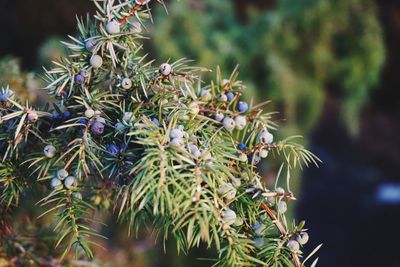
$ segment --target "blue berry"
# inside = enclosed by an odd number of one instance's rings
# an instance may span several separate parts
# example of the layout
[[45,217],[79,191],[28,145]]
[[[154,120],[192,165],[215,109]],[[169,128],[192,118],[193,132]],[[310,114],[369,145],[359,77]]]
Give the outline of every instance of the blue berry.
[[240,150],[246,150],[247,148],[247,146],[245,144],[241,143],[239,144],[238,144],[237,148]]
[[103,134],[104,130],[104,124],[100,122],[96,122],[92,125],[91,129],[92,133],[96,135],[100,135]]
[[76,122],[79,124],[84,124],[85,126],[88,122],[88,120],[86,119],[80,119]]
[[75,82],[79,85],[83,84],[85,82],[85,78],[81,75],[79,74],[75,76]]
[[154,118],[151,119],[151,121],[155,124],[160,127],[161,125],[161,124],[158,119],[154,117]]
[[8,100],[8,96],[9,97],[7,93],[0,93],[0,101],[5,102],[9,101]]
[[64,113],[63,111],[62,117],[66,119],[70,117],[71,117],[71,112],[67,111],[65,111]]
[[113,145],[110,145],[106,148],[108,152],[114,155],[115,155],[119,154],[120,150],[116,145],[112,144]]
[[232,92],[228,92],[226,95],[229,102],[231,102],[234,98],[234,94]]
[[242,101],[240,101],[237,106],[237,110],[242,113],[242,112],[246,112],[248,109],[249,108],[247,103]]

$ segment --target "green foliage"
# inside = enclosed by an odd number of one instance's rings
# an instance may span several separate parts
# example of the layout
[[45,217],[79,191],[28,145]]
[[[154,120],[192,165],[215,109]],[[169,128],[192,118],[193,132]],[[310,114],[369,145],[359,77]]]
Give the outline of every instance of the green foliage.
[[[62,42],[68,50],[67,56],[53,62],[54,66],[45,72],[46,89],[54,103],[37,108],[22,100],[8,87],[2,89],[0,97],[0,150],[3,161],[0,172],[1,207],[12,212],[11,202],[17,206],[22,194],[30,192],[44,210],[40,218],[50,217],[56,236],[54,256],[67,261],[72,251],[77,258],[82,252],[89,258],[95,257],[92,249],[103,236],[95,214],[111,212],[122,222],[128,222],[131,231],[136,231],[140,225],[154,224],[155,231],[165,237],[174,236],[179,251],[186,252],[203,243],[219,252],[215,266],[304,266],[301,262],[302,255],[299,237],[305,234],[304,223],[288,223],[285,215],[287,202],[296,199],[289,187],[290,173],[294,168],[318,163],[318,158],[291,138],[273,142],[273,134],[278,129],[273,114],[263,112],[267,102],[258,104],[242,102],[243,86],[235,69],[229,77],[224,77],[217,68],[216,77],[210,81],[202,80],[201,75],[210,71],[201,67],[192,67],[186,59],[180,59],[157,66],[145,56],[142,47],[142,23],[151,16],[147,7],[139,1],[110,1],[95,0],[98,10],[94,18],[78,19],[79,37],[70,36],[70,42]],[[288,189],[265,187],[256,167],[261,157],[282,162],[277,180],[285,170],[288,184]],[[1,247],[5,252],[10,243],[1,241]],[[9,236],[11,231],[0,231],[2,235]],[[11,249],[5,256],[15,256]],[[290,242],[299,248],[289,246]]]

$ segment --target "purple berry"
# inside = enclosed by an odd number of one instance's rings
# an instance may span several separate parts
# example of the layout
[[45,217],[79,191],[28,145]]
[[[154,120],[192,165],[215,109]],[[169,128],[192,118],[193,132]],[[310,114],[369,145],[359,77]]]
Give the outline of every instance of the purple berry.
[[80,85],[84,83],[85,82],[85,78],[81,75],[79,74],[75,76],[75,82]]
[[245,144],[241,143],[239,144],[238,144],[237,148],[240,150],[246,150],[247,148],[247,146]]
[[120,150],[116,145],[112,144],[113,145],[110,145],[106,148],[108,152],[114,155],[118,155],[120,151]]
[[87,125],[88,121],[87,119],[80,119],[76,122],[79,124]]
[[99,122],[95,122],[92,126],[91,129],[92,133],[96,135],[100,135],[103,134],[104,130],[104,126],[105,127],[103,123]]
[[228,99],[229,103],[230,102],[234,99],[234,94],[232,92],[228,92],[226,95]]
[[152,122],[158,126],[159,128],[161,125],[161,124],[157,118],[152,118]]
[[0,93],[0,101],[3,102],[7,102],[8,101],[8,97],[9,97],[7,93]]
[[237,106],[237,110],[242,113],[247,111],[248,109],[249,108],[247,103],[242,101],[240,101]]

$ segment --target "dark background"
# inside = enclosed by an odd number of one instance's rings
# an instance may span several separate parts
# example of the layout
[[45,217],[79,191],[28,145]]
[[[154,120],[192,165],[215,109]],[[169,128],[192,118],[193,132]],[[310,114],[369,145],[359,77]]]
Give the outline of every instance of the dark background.
[[[339,116],[339,105],[343,97],[334,82],[326,86],[327,96],[322,114],[309,137],[310,148],[325,162],[319,169],[313,168],[305,172],[296,213],[298,218],[306,218],[311,236],[310,249],[321,243],[325,244],[319,253],[320,261],[319,267],[348,266],[372,266],[393,267],[400,266],[399,242],[400,238],[400,207],[398,203],[389,204],[378,201],[376,195],[378,188],[384,183],[400,183],[400,101],[398,96],[400,88],[400,1],[376,1],[379,21],[382,27],[386,53],[386,59],[380,74],[379,82],[370,93],[369,100],[362,108],[360,119],[360,133],[358,137],[351,136]],[[24,70],[38,70],[38,48],[51,36],[64,36],[75,32],[75,14],[82,15],[93,8],[89,1],[81,0],[0,0],[0,58],[10,54],[19,58]],[[246,8],[253,7],[262,10],[273,10],[276,6],[276,1],[266,0],[239,1],[235,0],[236,15],[239,21],[245,22],[247,17]]]

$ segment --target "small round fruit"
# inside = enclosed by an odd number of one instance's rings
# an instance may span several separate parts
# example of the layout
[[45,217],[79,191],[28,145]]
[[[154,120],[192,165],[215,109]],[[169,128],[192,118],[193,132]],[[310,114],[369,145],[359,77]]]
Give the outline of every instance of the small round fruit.
[[247,146],[244,144],[243,143],[239,143],[237,146],[237,149],[242,150],[247,150]]
[[176,129],[172,129],[170,133],[170,137],[171,139],[176,138],[183,138],[184,134],[184,133],[181,129],[175,128]]
[[225,224],[230,225],[234,224],[237,217],[236,214],[233,210],[229,209],[227,209],[223,214],[223,218],[222,218]]
[[184,140],[182,138],[176,137],[178,138],[173,138],[170,143],[171,145],[171,146],[179,148],[184,146]]
[[85,81],[85,77],[84,77],[80,74],[79,74],[75,76],[75,80],[76,84],[80,85],[84,83]]
[[239,226],[243,225],[244,222],[242,218],[238,216],[237,216],[233,225],[235,226]]
[[233,93],[232,92],[228,92],[226,95],[229,102],[231,102],[234,98],[235,97]]
[[231,131],[235,128],[236,124],[234,120],[233,119],[229,117],[225,117],[223,121],[222,120],[223,125],[226,130]]
[[110,34],[116,34],[120,33],[120,26],[119,22],[118,22],[114,20],[111,21],[106,24],[106,31]]
[[261,158],[266,158],[267,157],[269,153],[268,150],[264,149],[263,149],[261,150],[260,150],[259,154]]
[[115,130],[120,133],[124,131],[125,129],[125,125],[122,123],[119,122],[115,124]]
[[301,245],[305,245],[309,240],[309,236],[307,232],[303,232],[301,233],[298,235],[297,235],[296,239],[299,244]]
[[106,120],[104,118],[100,117],[99,117],[95,119],[95,123],[96,122],[104,124],[106,123]]
[[271,144],[273,141],[273,135],[267,130],[265,130],[261,132],[259,136],[259,142],[262,144]]
[[97,55],[93,55],[90,60],[90,65],[95,69],[96,69],[100,68],[103,64],[103,60],[101,56]]
[[160,121],[156,118],[152,118],[151,121],[159,127],[161,126],[161,125]]
[[275,190],[278,195],[284,195],[285,194],[285,190],[281,187],[277,187],[279,188],[275,188],[277,189]]
[[124,78],[121,83],[122,88],[127,90],[131,88],[132,87],[132,83],[131,79],[127,78]]
[[96,135],[100,135],[103,134],[104,130],[105,127],[103,123],[99,122],[96,122],[92,125],[91,129],[92,133]]
[[43,149],[44,155],[48,158],[53,158],[55,156],[56,152],[56,148],[52,145],[47,145],[46,147],[45,145],[44,151]]
[[289,242],[288,240],[287,246],[291,252],[296,252],[300,250],[300,246],[298,242],[294,240],[290,240]]
[[198,114],[200,112],[200,108],[198,104],[196,102],[192,102],[189,106],[190,113],[194,115]]
[[244,116],[238,115],[240,116],[236,116],[235,119],[236,129],[241,130],[243,130],[245,127],[247,123],[247,118]]
[[88,78],[90,76],[90,72],[88,70],[84,69],[80,71],[80,75],[85,78]]
[[196,145],[192,144],[190,145],[189,146],[189,151],[192,155],[194,158],[199,159],[197,158],[201,157],[201,153],[199,149]]
[[278,202],[277,207],[278,212],[282,214],[286,212],[287,210],[287,204],[286,202],[281,200],[281,201]]
[[237,110],[242,113],[247,111],[249,108],[247,103],[242,101],[240,101],[237,106]]
[[53,178],[51,181],[51,187],[56,190],[60,190],[62,187],[62,182],[57,178]]
[[160,72],[163,76],[167,76],[171,74],[172,70],[172,66],[170,64],[166,63],[165,63],[161,65],[160,68]]
[[210,101],[212,97],[210,90],[206,90],[202,89],[200,93],[201,99],[204,101]]
[[90,51],[88,52],[93,52],[96,46],[96,41],[94,39],[90,39],[85,42],[85,46],[86,50]]
[[79,192],[75,192],[77,193],[74,193],[73,197],[74,195],[74,199],[75,198],[82,200],[82,194]]
[[7,102],[9,97],[10,96],[6,93],[0,93],[0,101],[3,102]]
[[57,172],[57,178],[61,180],[66,179],[64,178],[68,177],[69,174],[68,173],[65,169],[59,169]]
[[87,109],[84,114],[87,118],[91,118],[95,115],[95,111],[92,109]]
[[263,236],[266,228],[265,224],[258,222],[256,222],[252,227],[253,232],[254,230],[255,235],[259,236]]
[[246,162],[248,160],[248,156],[246,154],[242,153],[240,153],[238,157],[241,162]]
[[214,119],[220,122],[224,119],[224,114],[222,113],[217,113],[214,115]]
[[224,102],[228,101],[228,98],[226,94],[221,94],[219,98],[219,101]]
[[33,123],[37,121],[38,117],[37,113],[34,111],[30,111],[27,117],[30,122]]
[[120,150],[116,145],[112,144],[112,145],[107,146],[106,150],[111,154],[114,155],[118,155],[120,151]]
[[228,183],[224,186],[220,186],[217,191],[220,196],[223,197],[229,201],[235,198],[237,191],[233,186],[231,183]]
[[77,181],[75,177],[71,176],[67,177],[64,181],[64,185],[67,189],[71,190],[75,188],[76,188],[77,184]]

